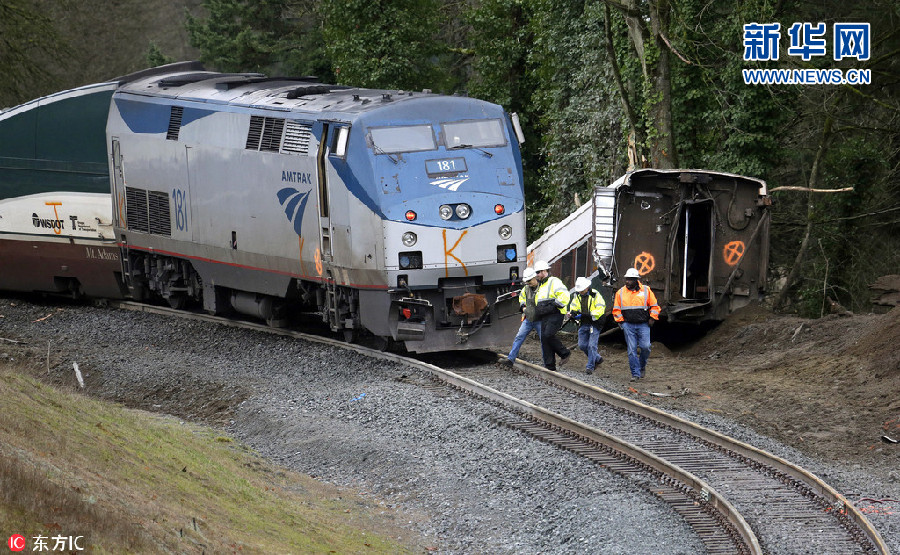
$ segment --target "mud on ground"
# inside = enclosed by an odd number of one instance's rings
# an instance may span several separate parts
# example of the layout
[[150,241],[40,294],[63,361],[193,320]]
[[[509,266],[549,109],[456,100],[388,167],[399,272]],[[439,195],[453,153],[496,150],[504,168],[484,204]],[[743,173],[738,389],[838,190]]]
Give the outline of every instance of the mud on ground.
[[[620,333],[613,331],[601,340],[600,348],[605,360],[593,376],[585,376],[585,381],[606,387],[665,410],[699,411],[717,414],[737,421],[811,456],[879,470],[894,480],[900,479],[900,445],[884,441],[882,435],[900,441],[900,306],[885,314],[830,316],[815,320],[776,315],[756,305],[740,310],[696,342],[670,348],[654,339],[645,379],[630,384],[626,350]],[[566,373],[582,373],[586,357],[575,347],[571,361],[562,369]],[[534,362],[540,362],[540,347],[535,339],[528,340],[519,357]],[[571,347],[578,339],[566,334],[563,342]]]

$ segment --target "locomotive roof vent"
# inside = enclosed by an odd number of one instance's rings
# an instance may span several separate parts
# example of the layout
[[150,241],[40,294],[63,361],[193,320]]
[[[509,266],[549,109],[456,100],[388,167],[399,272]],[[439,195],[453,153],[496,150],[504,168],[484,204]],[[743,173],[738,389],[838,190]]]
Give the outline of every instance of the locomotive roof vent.
[[156,84],[159,88],[167,88],[178,87],[203,81],[208,79],[221,77],[223,75],[206,71],[202,72],[190,73],[167,77],[159,80]]
[[295,99],[303,96],[319,94],[325,94],[331,92],[335,87],[328,85],[317,84],[313,85],[301,86],[287,92],[286,98],[291,99]]

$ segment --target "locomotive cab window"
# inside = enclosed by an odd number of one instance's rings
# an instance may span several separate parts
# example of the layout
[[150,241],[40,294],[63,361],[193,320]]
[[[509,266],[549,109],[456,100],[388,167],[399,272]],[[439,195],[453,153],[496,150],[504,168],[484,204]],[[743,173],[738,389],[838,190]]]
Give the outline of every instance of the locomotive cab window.
[[350,127],[344,126],[333,128],[332,135],[332,143],[330,149],[330,155],[333,156],[342,158],[346,157],[349,134]]
[[451,122],[442,124],[445,145],[448,149],[457,148],[482,147],[498,147],[507,145],[500,119],[488,119],[486,120],[474,120]]
[[420,125],[370,128],[369,133],[370,144],[377,154],[386,154],[435,150],[436,143],[432,129],[430,125]]

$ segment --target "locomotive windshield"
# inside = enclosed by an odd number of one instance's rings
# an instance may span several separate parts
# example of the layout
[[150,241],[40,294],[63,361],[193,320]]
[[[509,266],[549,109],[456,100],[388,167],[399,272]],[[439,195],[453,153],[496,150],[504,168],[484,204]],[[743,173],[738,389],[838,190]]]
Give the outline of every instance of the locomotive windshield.
[[370,128],[371,141],[376,153],[383,154],[436,150],[436,144],[431,126],[426,124],[424,125],[389,127]]
[[504,146],[506,142],[500,120],[495,119],[487,120],[474,120],[446,123],[442,124],[443,131],[447,148],[476,147],[493,147]]

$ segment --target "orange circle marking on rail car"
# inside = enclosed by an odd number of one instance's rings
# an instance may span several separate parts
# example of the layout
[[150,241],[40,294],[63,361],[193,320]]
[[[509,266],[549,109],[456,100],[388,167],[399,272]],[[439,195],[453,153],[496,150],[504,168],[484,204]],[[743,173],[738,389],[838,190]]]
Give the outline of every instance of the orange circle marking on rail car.
[[634,266],[642,277],[652,271],[655,267],[655,258],[650,253],[642,252],[634,258]]
[[737,264],[744,254],[745,248],[744,242],[738,240],[736,241],[732,241],[726,244],[723,250],[723,258],[728,265],[733,266]]
[[315,253],[315,262],[316,270],[319,276],[321,276],[323,271],[322,260],[320,250],[317,246]]

